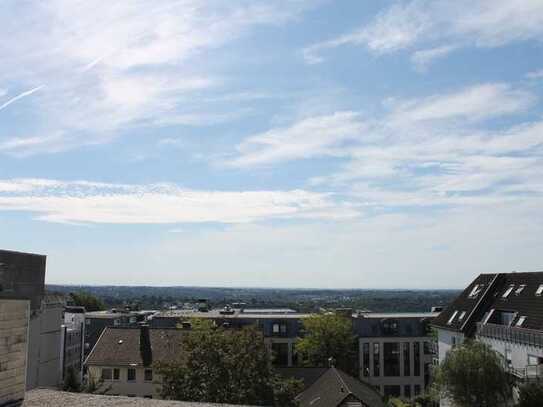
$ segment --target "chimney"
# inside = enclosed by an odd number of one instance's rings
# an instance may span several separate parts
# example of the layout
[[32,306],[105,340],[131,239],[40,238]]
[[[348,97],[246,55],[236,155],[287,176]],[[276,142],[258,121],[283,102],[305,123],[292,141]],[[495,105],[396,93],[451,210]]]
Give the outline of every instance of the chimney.
[[149,328],[149,324],[140,324],[140,353],[142,361],[144,366],[150,366],[152,363],[152,351],[150,337]]

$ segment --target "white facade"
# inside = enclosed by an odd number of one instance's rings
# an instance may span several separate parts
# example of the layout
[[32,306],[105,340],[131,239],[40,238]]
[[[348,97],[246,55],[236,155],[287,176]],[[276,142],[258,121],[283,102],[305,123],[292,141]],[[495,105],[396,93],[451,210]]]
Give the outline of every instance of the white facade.
[[[96,382],[101,381],[102,383],[100,388],[101,392],[107,390],[106,394],[134,397],[160,398],[161,383],[159,375],[154,374],[153,368],[118,366],[93,366],[88,366],[88,375],[93,378]],[[135,373],[133,377],[129,378],[129,369]]]
[[439,362],[440,364],[444,361],[447,354],[452,348],[464,342],[464,334],[460,332],[452,331],[439,328],[437,329],[438,335],[438,350]]

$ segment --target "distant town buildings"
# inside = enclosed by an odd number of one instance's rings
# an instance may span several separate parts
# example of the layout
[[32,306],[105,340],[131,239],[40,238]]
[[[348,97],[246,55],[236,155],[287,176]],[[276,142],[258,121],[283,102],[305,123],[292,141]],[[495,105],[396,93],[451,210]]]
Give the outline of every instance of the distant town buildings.
[[61,327],[61,380],[64,382],[69,371],[71,369],[80,382],[83,380],[83,372],[85,333],[85,308],[80,306],[66,306],[64,309],[63,325]]

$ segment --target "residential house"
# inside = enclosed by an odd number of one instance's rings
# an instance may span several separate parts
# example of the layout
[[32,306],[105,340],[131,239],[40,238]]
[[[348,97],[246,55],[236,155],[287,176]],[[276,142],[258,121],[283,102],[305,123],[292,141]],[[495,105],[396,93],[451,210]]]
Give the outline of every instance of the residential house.
[[136,326],[144,319],[139,312],[122,309],[114,309],[109,310],[86,312],[85,315],[85,331],[84,335],[85,339],[85,355],[87,355],[91,352],[100,336],[106,327],[123,327]]
[[433,323],[438,332],[439,362],[443,362],[449,350],[466,340],[475,338],[489,346],[502,355],[511,372],[520,379],[527,380],[543,376],[543,272],[512,272],[514,273],[480,274]]
[[312,384],[304,381],[305,387],[304,391],[296,397],[300,407],[384,407],[384,403],[380,394],[374,387],[355,378],[336,368],[331,367],[320,374],[316,379],[314,378],[316,371],[311,368],[309,374],[303,372],[303,368],[297,370],[297,372],[292,372],[291,377],[304,379],[311,378]]
[[88,378],[101,383],[102,391],[107,390],[107,394],[149,398],[160,398],[161,381],[160,377],[154,370],[154,364],[164,362],[171,362],[181,357],[181,341],[185,331],[174,328],[150,328],[145,325],[138,327],[106,327],[85,362]]

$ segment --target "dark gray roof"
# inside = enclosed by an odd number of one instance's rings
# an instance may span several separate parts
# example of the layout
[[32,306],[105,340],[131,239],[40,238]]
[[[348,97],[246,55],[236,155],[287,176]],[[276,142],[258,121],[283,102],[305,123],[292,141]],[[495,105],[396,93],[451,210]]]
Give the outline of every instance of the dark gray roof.
[[278,374],[285,378],[292,378],[302,380],[304,386],[304,390],[314,384],[328,369],[324,367],[283,367],[275,369]]
[[[526,317],[526,321],[522,324],[522,328],[538,330],[543,330],[543,296],[537,296],[536,292],[539,286],[543,284],[543,272],[521,272],[517,273],[481,274],[458,296],[452,304],[448,307],[433,321],[433,325],[439,328],[462,332],[469,336],[473,334],[477,322],[481,322],[485,314],[492,309],[517,313],[512,325],[522,316]],[[504,299],[503,295],[509,287],[514,287],[511,293]],[[470,295],[476,287],[481,288],[477,295]],[[523,284],[525,286],[520,292],[516,292]],[[455,317],[451,322],[451,318],[456,311]],[[464,313],[464,319],[459,317]]]
[[297,397],[301,407],[338,407],[345,401],[360,401],[366,407],[385,407],[381,396],[371,385],[364,383],[340,370],[335,368],[330,368],[324,373],[308,388]]
[[[140,327],[124,328],[106,327],[87,359],[85,364],[92,365],[102,365],[119,366],[134,365],[143,366],[147,364],[144,361],[140,346]],[[182,356],[182,349],[181,347],[182,337],[185,333],[183,330],[163,328],[149,328],[149,336],[151,348],[150,352],[150,356],[152,363],[161,362],[170,362],[173,360],[181,360]]]

